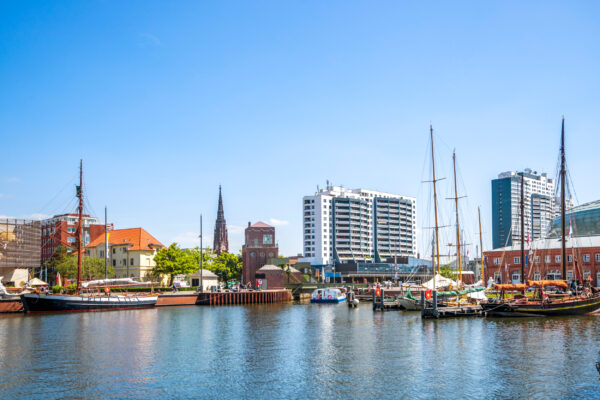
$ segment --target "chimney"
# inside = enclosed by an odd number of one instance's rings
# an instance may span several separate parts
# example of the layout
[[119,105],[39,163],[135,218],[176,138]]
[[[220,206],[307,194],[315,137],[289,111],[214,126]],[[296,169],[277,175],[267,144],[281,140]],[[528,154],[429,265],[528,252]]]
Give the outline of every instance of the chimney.
[[249,220],[248,225],[249,228],[251,226],[251,222]]

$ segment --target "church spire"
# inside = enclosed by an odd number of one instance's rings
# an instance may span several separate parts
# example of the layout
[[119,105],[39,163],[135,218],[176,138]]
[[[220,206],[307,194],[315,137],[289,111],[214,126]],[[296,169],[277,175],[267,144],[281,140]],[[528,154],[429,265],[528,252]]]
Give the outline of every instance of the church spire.
[[221,186],[219,186],[219,193],[218,208],[217,217],[215,225],[214,236],[214,243],[213,247],[215,252],[219,255],[223,252],[228,252],[228,239],[227,230],[223,207]]

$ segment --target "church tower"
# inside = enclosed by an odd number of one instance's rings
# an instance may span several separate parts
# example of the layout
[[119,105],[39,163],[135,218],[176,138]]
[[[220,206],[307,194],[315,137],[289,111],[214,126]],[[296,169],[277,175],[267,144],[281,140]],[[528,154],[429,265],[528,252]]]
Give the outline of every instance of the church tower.
[[229,250],[228,245],[228,237],[226,223],[224,215],[222,197],[221,190],[221,186],[219,186],[219,191],[218,210],[214,233],[214,242],[213,249],[216,253],[218,255]]

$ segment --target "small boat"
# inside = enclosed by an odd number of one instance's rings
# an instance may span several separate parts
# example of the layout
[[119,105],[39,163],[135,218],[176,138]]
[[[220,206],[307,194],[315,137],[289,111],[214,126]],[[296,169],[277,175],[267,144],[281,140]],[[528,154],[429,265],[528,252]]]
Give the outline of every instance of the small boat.
[[344,289],[336,288],[323,288],[321,289],[317,289],[313,291],[310,303],[338,303],[346,301],[346,294]]
[[420,301],[413,296],[412,295],[410,291],[408,291],[406,295],[407,296],[397,296],[396,301],[401,308],[407,311],[417,311],[421,310],[421,308]]
[[0,277],[0,313],[6,313],[23,312],[23,306],[19,295],[9,293],[2,283],[3,277]]

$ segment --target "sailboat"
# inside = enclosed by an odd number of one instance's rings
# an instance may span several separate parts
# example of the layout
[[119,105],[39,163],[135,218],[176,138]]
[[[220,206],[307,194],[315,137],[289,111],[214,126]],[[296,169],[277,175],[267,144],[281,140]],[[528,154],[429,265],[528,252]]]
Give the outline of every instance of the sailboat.
[[78,261],[76,291],[74,295],[51,294],[31,293],[21,294],[21,298],[25,313],[73,312],[118,310],[148,308],[154,307],[156,303],[158,296],[133,296],[111,295],[109,290],[105,290],[105,294],[82,294],[82,288],[83,284],[81,278],[83,251],[82,247],[83,235],[83,168],[82,161],[80,161],[80,172],[79,186],[77,187],[78,207]]
[[[497,290],[513,290],[525,292],[528,287],[536,289],[533,299],[523,295],[511,300],[489,301],[481,303],[485,315],[491,317],[549,316],[583,315],[600,309],[600,293],[594,291],[591,287],[587,287],[583,294],[579,294],[556,297],[552,297],[544,290],[549,287],[553,287],[567,290],[569,286],[566,280],[541,280],[539,281],[530,281],[526,283],[507,285],[495,285]],[[566,251],[566,232],[565,211],[566,205],[565,196],[566,174],[566,163],[564,139],[564,116],[562,120],[560,156],[561,160],[560,178],[561,190],[561,232],[562,254],[561,258],[562,268],[562,276],[566,277],[566,264],[567,260]],[[522,227],[521,232],[521,245],[523,254],[524,230]],[[524,257],[522,257],[522,280],[524,280]],[[523,210],[521,216],[521,225],[523,228]],[[523,209],[523,200],[521,205]]]

